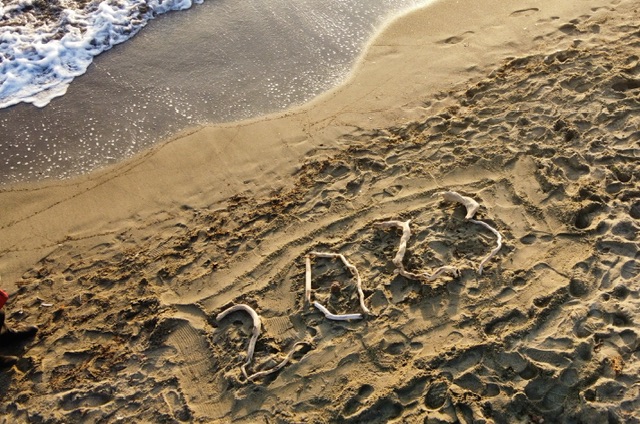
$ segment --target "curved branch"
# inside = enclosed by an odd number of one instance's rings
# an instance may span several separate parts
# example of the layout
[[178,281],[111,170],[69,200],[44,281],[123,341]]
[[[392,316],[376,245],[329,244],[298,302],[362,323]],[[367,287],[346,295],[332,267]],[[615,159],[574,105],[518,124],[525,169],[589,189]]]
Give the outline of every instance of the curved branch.
[[471,219],[476,213],[480,205],[473,199],[469,197],[463,196],[456,192],[452,191],[449,191],[440,193],[445,200],[447,201],[460,203],[465,206],[467,212],[465,218],[466,219]]
[[294,344],[290,351],[286,356],[280,363],[269,369],[260,371],[248,376],[247,379],[248,381],[252,381],[257,379],[271,374],[281,369],[290,361],[298,346],[301,345],[307,344],[307,342],[298,342]]
[[450,266],[443,266],[436,269],[432,275],[426,272],[418,273],[414,273],[407,271],[403,268],[402,269],[398,268],[396,271],[398,274],[410,279],[417,280],[425,280],[430,282],[435,280],[441,275],[447,273],[455,277],[460,277],[460,272],[457,268]]
[[[360,306],[365,314],[370,314],[370,311],[365,304],[364,297],[364,293],[362,289],[362,281],[359,273],[356,267],[350,263],[348,261],[345,256],[341,254],[320,252],[316,252],[314,251],[309,254],[317,257],[326,258],[340,258],[343,263],[355,277],[356,279],[356,285],[359,297]],[[308,276],[308,283],[309,289],[311,284],[310,281],[310,270]]]
[[488,261],[494,256],[498,253],[502,246],[502,237],[500,233],[494,228],[485,222],[480,220],[476,220],[470,219],[469,221],[476,224],[480,225],[486,228],[492,232],[497,238],[497,246],[491,251],[489,255],[482,260],[479,267],[478,274],[482,275],[484,264]]
[[410,225],[410,220],[404,221],[399,221],[394,220],[373,224],[376,226],[382,228],[392,228],[396,227],[402,229],[403,232],[400,240],[398,250],[395,256],[392,261],[395,266],[402,271],[404,271],[404,267],[402,262],[404,257],[409,239],[411,235]]
[[444,266],[437,268],[433,274],[425,273],[427,272],[417,273],[409,272],[404,268],[403,261],[409,239],[411,235],[410,225],[410,220],[404,221],[392,221],[394,220],[373,224],[376,226],[382,228],[394,228],[394,227],[402,229],[403,233],[400,240],[398,251],[392,261],[396,267],[395,272],[407,278],[415,280],[422,280],[433,281],[439,276],[444,273],[448,273],[455,277],[457,277],[461,274],[457,268],[450,266]]
[[315,300],[313,303],[313,305],[324,314],[327,319],[343,321],[347,320],[362,319],[364,315],[360,314],[347,314],[339,315],[331,313],[328,309]]
[[237,311],[245,311],[250,315],[253,321],[252,337],[250,339],[247,351],[247,360],[241,367],[243,375],[248,379],[248,375],[245,368],[251,363],[254,354],[256,341],[261,331],[261,321],[259,316],[253,308],[245,304],[239,304],[230,307],[217,315],[215,320],[220,321],[230,314]]

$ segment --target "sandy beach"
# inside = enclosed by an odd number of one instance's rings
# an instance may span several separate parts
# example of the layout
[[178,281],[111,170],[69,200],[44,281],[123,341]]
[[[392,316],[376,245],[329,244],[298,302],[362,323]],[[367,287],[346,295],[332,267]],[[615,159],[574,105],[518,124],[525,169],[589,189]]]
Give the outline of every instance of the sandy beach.
[[[482,2],[442,1],[398,18],[373,40],[347,82],[303,107],[249,121],[190,129],[123,163],[71,180],[13,185],[0,190],[0,286],[12,295],[5,308],[9,325],[39,325],[39,335],[25,346],[0,347],[0,353],[21,356],[17,366],[0,373],[0,423],[196,422],[201,423],[384,423],[638,423],[640,406],[640,247],[640,4],[630,0]],[[331,321],[307,300],[319,302],[334,314],[363,314],[361,319]],[[260,316],[259,335],[245,310],[219,315],[232,305],[248,305]],[[453,191],[478,203],[474,216],[445,193]],[[435,278],[427,278],[443,266],[448,270]],[[323,257],[317,251],[345,257]],[[362,280],[362,302],[356,287]],[[283,365],[266,376],[259,373]],[[304,291],[311,275],[311,293]]]

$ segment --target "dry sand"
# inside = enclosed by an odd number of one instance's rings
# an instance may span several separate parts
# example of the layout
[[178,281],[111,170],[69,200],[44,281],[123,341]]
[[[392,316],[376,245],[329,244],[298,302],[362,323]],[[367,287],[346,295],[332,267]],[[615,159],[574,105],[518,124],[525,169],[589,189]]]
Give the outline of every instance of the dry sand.
[[[303,108],[256,121],[194,130],[130,161],[77,180],[7,188],[0,194],[3,286],[13,293],[7,311],[10,323],[36,323],[42,328],[36,340],[24,347],[19,365],[0,375],[0,422],[462,422],[513,423],[544,422],[640,422],[639,258],[640,180],[640,15],[636,1],[486,2],[491,14],[474,12],[474,1],[444,2],[399,19],[374,41],[350,82]],[[305,256],[314,250],[342,253],[358,268],[370,314],[362,321],[332,322],[304,303]],[[337,260],[315,258],[312,263],[314,297],[336,313],[360,313],[353,275]],[[250,372],[276,364],[300,340],[290,364],[271,375],[247,384],[241,373],[252,328],[250,316],[239,311],[217,323],[216,314],[238,302],[252,306],[263,319]],[[447,264],[461,269],[460,277],[444,276],[429,284],[394,275],[393,259],[402,233],[373,225],[386,220],[412,220],[404,265],[408,271],[428,271]],[[480,202],[478,217],[499,229],[505,245],[478,276],[477,266],[495,245],[495,234],[464,219],[464,207],[445,201],[436,193],[453,189]],[[443,17],[460,16],[453,31]]]

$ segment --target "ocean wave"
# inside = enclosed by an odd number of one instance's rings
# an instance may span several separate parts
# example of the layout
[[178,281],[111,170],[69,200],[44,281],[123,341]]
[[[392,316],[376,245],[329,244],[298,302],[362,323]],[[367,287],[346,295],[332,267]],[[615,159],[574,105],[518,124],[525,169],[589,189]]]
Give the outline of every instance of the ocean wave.
[[54,98],[65,94],[72,80],[85,72],[95,56],[132,37],[154,17],[170,11],[189,9],[194,3],[199,4],[205,0],[12,0],[0,1],[0,102],[0,109],[22,102],[31,103],[39,108],[45,106]]

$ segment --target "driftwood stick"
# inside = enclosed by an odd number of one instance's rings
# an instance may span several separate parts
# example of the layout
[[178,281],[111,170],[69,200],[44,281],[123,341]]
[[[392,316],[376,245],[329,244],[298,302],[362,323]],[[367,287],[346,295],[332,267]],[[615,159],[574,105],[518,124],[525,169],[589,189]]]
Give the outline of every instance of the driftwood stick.
[[293,345],[290,351],[286,356],[280,363],[269,369],[260,371],[248,376],[247,379],[248,381],[252,381],[257,379],[271,374],[279,370],[285,366],[291,359],[296,350],[297,347],[304,344],[307,344],[307,342],[298,342]]
[[[359,273],[356,267],[349,262],[344,255],[340,254],[323,252],[316,252],[314,251],[309,254],[317,257],[326,258],[339,258],[343,263],[348,270],[355,276],[356,280],[356,285],[359,297],[360,306],[365,314],[370,314],[370,311],[365,304],[364,297],[364,293],[362,289],[362,281]],[[309,281],[309,287],[310,285],[310,279]],[[309,275],[310,277],[310,270]]]
[[312,286],[311,282],[312,278],[311,273],[311,259],[308,254],[305,258],[305,264],[306,268],[305,277],[305,300],[308,306],[311,304],[311,298]]
[[452,266],[444,266],[437,268],[434,273],[429,276],[427,273],[422,274],[426,277],[427,281],[433,281],[439,276],[442,274],[447,273],[455,277],[459,277],[460,275],[460,271],[456,268]]
[[480,205],[473,199],[469,197],[463,196],[456,192],[452,191],[448,191],[440,193],[445,200],[447,201],[460,203],[465,206],[467,212],[465,218],[465,219],[469,219],[473,218],[478,209]]
[[404,271],[403,260],[406,250],[409,239],[411,235],[410,225],[410,220],[404,221],[397,221],[393,220],[374,224],[376,226],[382,228],[400,228],[403,232],[400,241],[397,253],[396,254],[392,261],[395,266],[402,271]]
[[374,224],[376,226],[382,228],[399,228],[403,230],[397,253],[392,261],[396,267],[395,272],[409,279],[433,281],[439,276],[444,273],[448,273],[457,278],[460,274],[457,268],[449,266],[443,266],[435,270],[434,274],[430,274],[425,272],[419,273],[415,273],[408,271],[404,268],[403,261],[409,239],[411,235],[410,226],[410,220],[405,221],[388,221]]
[[425,280],[430,282],[434,281],[441,275],[446,273],[456,277],[460,277],[460,272],[457,268],[450,266],[443,266],[438,268],[431,274],[425,272],[417,273],[413,273],[405,270],[404,268],[400,269],[401,268],[396,269],[396,273],[410,279],[417,280]]
[[470,219],[470,222],[480,225],[486,228],[492,232],[497,238],[497,246],[493,249],[491,251],[488,256],[484,258],[481,262],[478,271],[478,275],[482,275],[484,264],[488,261],[494,256],[498,253],[502,246],[502,237],[500,233],[494,228],[485,222],[480,220]]
[[324,314],[327,319],[343,321],[347,320],[362,319],[364,315],[360,314],[347,314],[339,315],[331,313],[328,309],[315,300],[313,303],[313,305]]
[[261,331],[261,321],[259,316],[253,308],[245,304],[239,304],[230,307],[217,315],[216,320],[220,321],[230,314],[237,311],[245,311],[250,315],[253,321],[252,337],[251,338],[248,345],[246,362],[241,366],[242,374],[248,379],[248,375],[245,368],[251,363],[254,354],[256,341]]
[[359,298],[360,306],[365,314],[370,314],[370,311],[365,304],[364,297],[364,293],[362,287],[362,281],[359,273],[356,267],[348,262],[345,256],[340,254],[339,256],[343,263],[351,272],[356,278],[356,282],[357,282],[356,286]]

